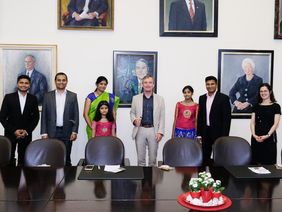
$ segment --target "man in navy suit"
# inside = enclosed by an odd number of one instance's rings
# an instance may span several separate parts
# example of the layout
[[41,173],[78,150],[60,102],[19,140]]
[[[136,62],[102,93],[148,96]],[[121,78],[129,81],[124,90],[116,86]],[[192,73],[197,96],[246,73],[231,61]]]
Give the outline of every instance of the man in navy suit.
[[0,115],[0,120],[4,128],[4,132],[5,136],[9,138],[12,147],[11,158],[12,165],[15,161],[15,149],[18,144],[18,165],[23,165],[25,152],[26,148],[32,139],[32,132],[38,124],[39,118],[39,113],[37,99],[34,95],[28,93],[30,86],[30,78],[25,75],[20,75],[17,80],[17,85],[18,91],[10,94],[5,95],[2,105]]
[[68,81],[67,75],[62,72],[58,72],[55,77],[55,81],[56,89],[45,94],[43,101],[42,107],[41,122],[41,132],[42,138],[55,138],[61,140],[65,144],[66,148],[66,165],[71,166],[71,154],[72,142],[76,140],[78,131],[79,121],[79,113],[77,97],[76,93],[74,93],[66,89]]
[[178,0],[176,1],[171,3],[169,15],[169,30],[188,30],[201,31],[205,31],[207,27],[206,19],[205,4],[198,0]]
[[106,1],[107,0],[70,0],[69,4],[68,5],[68,10],[69,14],[65,21],[65,25],[72,26],[98,26],[99,24],[98,20],[100,15],[108,10],[108,5]]
[[231,120],[231,107],[230,102],[228,96],[217,91],[217,79],[213,76],[208,76],[205,80],[206,85],[207,93],[199,97],[199,107],[197,123],[197,135],[202,137],[202,145],[203,153],[204,165],[211,165],[212,163],[211,158],[212,146],[214,142],[218,137],[225,136],[229,135]]
[[44,95],[48,90],[48,86],[46,78],[44,75],[35,69],[35,57],[32,55],[27,55],[25,58],[24,63],[25,61],[25,70],[21,72],[20,72],[19,76],[22,75],[27,75],[29,76],[31,81],[30,84],[30,88],[28,92],[36,96],[38,101],[38,104],[41,105]]

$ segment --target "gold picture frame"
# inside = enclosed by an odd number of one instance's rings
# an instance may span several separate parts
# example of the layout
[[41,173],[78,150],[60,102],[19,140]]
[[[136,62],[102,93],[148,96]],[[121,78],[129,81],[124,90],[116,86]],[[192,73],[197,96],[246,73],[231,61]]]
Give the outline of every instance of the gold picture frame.
[[[57,71],[57,45],[29,44],[0,44],[0,100],[2,100],[5,94],[11,93],[16,91],[16,82],[19,75],[25,71],[25,65],[24,61],[26,57],[30,55],[34,57],[35,61],[35,69],[39,72],[45,77],[47,84],[47,91],[54,89],[54,78]],[[38,104],[41,105],[41,100]]]

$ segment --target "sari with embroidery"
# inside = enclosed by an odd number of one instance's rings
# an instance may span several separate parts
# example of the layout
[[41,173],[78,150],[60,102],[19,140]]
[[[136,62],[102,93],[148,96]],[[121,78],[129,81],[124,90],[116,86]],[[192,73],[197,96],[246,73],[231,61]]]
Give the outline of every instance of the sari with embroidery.
[[[104,101],[110,102],[109,103],[109,111],[113,111],[113,109],[116,113],[120,100],[119,97],[107,92],[103,92],[101,95],[97,96],[95,96],[94,91],[87,96],[87,98],[91,100],[90,108],[89,111],[88,116],[91,121],[94,119],[99,102]],[[86,130],[88,138],[88,141],[91,137],[92,139],[92,128],[87,125]]]

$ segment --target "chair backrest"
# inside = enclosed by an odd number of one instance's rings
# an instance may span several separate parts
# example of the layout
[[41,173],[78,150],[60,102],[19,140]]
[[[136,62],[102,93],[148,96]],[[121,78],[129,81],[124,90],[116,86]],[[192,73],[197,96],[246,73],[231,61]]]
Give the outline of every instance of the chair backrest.
[[251,148],[249,143],[244,139],[240,137],[232,136],[222,136],[224,137],[219,137],[215,142],[213,146],[213,152],[214,164],[217,166],[233,166],[246,165],[250,164],[251,160]]
[[163,164],[168,165],[173,167],[182,166],[202,166],[203,156],[201,145],[195,140],[186,138],[172,138],[165,143],[163,150]]
[[123,164],[124,158],[124,146],[122,142],[119,138],[111,136],[100,136],[92,138],[88,141],[88,142],[85,149],[85,162],[86,164],[97,165],[119,165]]
[[55,139],[39,139],[30,143],[27,148],[25,154],[25,166],[32,167],[39,166],[44,164],[48,165],[52,167],[63,167],[65,164],[66,153],[66,149],[64,144],[62,141]]
[[10,140],[6,137],[4,136],[0,136],[0,166],[4,166],[6,165],[10,162],[11,156],[11,144]]

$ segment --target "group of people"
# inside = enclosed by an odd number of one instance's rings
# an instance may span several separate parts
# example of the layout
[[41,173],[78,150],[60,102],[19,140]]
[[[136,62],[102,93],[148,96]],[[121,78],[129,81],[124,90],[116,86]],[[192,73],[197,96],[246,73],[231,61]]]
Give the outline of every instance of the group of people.
[[[177,102],[175,109],[172,137],[183,137],[193,139],[201,136],[203,153],[204,165],[212,165],[211,155],[213,142],[219,137],[229,135],[231,120],[231,104],[228,96],[217,90],[218,83],[216,77],[210,76],[204,78],[207,92],[199,97],[199,103],[195,103],[192,97],[194,90],[190,85],[183,87],[184,100]],[[158,145],[165,133],[165,103],[163,98],[154,92],[155,83],[152,75],[145,75],[142,80],[142,93],[133,96],[130,116],[133,127],[132,137],[135,141],[139,166],[146,166],[146,150],[148,147],[149,166],[156,165]],[[42,103],[41,124],[41,135],[43,139],[54,138],[61,140],[66,145],[66,165],[71,165],[71,154],[72,142],[76,140],[79,126],[79,114],[77,94],[67,90],[68,77],[64,72],[58,72],[55,77],[55,90],[45,93]],[[31,79],[26,73],[17,77],[17,92],[5,95],[0,112],[0,120],[5,130],[5,135],[10,139],[12,146],[11,164],[15,164],[15,149],[18,144],[18,164],[23,165],[25,150],[32,139],[32,133],[39,121],[38,98],[29,92],[31,85]],[[269,164],[276,164],[277,149],[276,145],[277,141],[276,130],[280,121],[281,109],[275,99],[271,86],[262,82],[258,89],[257,104],[252,107],[251,129],[252,137],[251,144],[254,163]],[[83,116],[87,124],[87,133],[88,139],[97,136],[116,136],[116,114],[119,103],[119,97],[105,91],[109,80],[103,76],[99,76],[96,82],[96,89],[86,97],[84,107]]]

